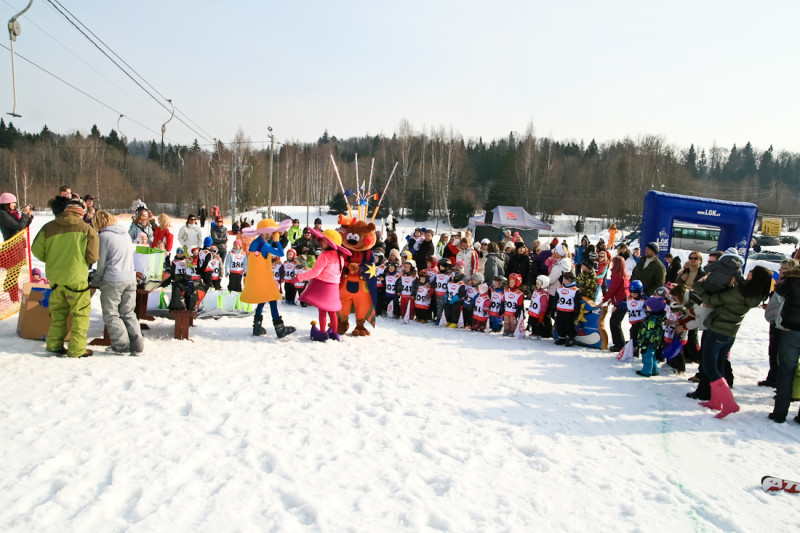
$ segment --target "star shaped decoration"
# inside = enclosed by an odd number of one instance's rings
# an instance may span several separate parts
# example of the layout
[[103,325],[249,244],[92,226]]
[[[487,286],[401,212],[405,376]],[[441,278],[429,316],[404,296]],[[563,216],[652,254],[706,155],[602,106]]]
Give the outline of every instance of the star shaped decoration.
[[365,270],[365,274],[368,278],[372,278],[377,276],[376,265],[374,263],[367,265],[367,266]]

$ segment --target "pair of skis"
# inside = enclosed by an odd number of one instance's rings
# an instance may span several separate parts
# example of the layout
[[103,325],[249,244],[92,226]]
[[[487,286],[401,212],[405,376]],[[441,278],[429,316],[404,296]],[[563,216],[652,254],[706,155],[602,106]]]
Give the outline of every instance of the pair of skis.
[[779,478],[770,476],[764,476],[761,480],[763,490],[767,492],[776,492],[781,491],[791,493],[800,493],[800,483]]

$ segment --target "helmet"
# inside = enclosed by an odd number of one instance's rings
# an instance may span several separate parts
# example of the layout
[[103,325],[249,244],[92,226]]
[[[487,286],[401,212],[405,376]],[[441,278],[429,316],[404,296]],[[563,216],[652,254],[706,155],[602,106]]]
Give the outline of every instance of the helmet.
[[447,258],[443,258],[438,261],[438,265],[441,267],[445,268],[449,268],[451,265],[451,261]]
[[522,283],[522,279],[519,273],[513,273],[509,275],[509,280],[511,280],[515,281],[515,287],[520,287]]
[[481,283],[478,288],[478,291],[480,294],[484,294],[488,292],[489,288],[487,284],[485,283]]
[[550,280],[548,276],[543,275],[539,275],[535,280],[542,283],[542,287],[548,287],[550,283]]
[[508,279],[504,276],[500,275],[499,276],[495,276],[494,279],[495,281],[499,281],[502,283],[507,283]]
[[659,287],[653,291],[653,295],[661,297],[666,299],[667,298],[669,293],[667,289],[668,288],[661,286],[663,287]]
[[642,281],[638,280],[634,280],[630,282],[629,287],[629,292],[642,293],[643,289]]

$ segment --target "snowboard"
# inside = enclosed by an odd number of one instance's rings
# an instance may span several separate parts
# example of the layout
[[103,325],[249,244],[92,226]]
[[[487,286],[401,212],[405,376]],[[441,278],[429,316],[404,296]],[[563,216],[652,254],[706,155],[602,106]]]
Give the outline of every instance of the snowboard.
[[782,491],[792,493],[800,493],[800,483],[779,478],[770,476],[764,476],[761,481],[763,490],[770,492]]

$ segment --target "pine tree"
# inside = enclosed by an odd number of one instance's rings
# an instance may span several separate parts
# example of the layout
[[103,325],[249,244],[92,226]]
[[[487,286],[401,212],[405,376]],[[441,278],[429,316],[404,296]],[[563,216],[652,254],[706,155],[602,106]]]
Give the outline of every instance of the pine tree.
[[329,207],[328,214],[346,214],[348,210],[348,204],[344,196],[341,192],[337,192],[331,201],[328,205]]
[[705,149],[702,149],[700,155],[697,166],[698,177],[706,177],[708,170],[708,166]]
[[775,163],[773,153],[773,147],[771,144],[769,148],[763,153],[760,159],[758,171],[759,181],[763,184],[768,184],[772,182],[775,177],[776,173]]
[[153,140],[150,145],[150,148],[148,154],[148,159],[155,162],[160,163],[160,154],[158,144]]
[[597,157],[599,152],[597,143],[593,138],[590,143],[585,152],[585,157],[586,159]]
[[689,149],[685,157],[684,165],[690,174],[693,178],[697,178],[699,175],[697,164],[697,156],[693,143]]
[[752,177],[756,175],[757,171],[756,157],[752,146],[750,142],[748,142],[741,152],[741,160],[740,179],[747,177]]

